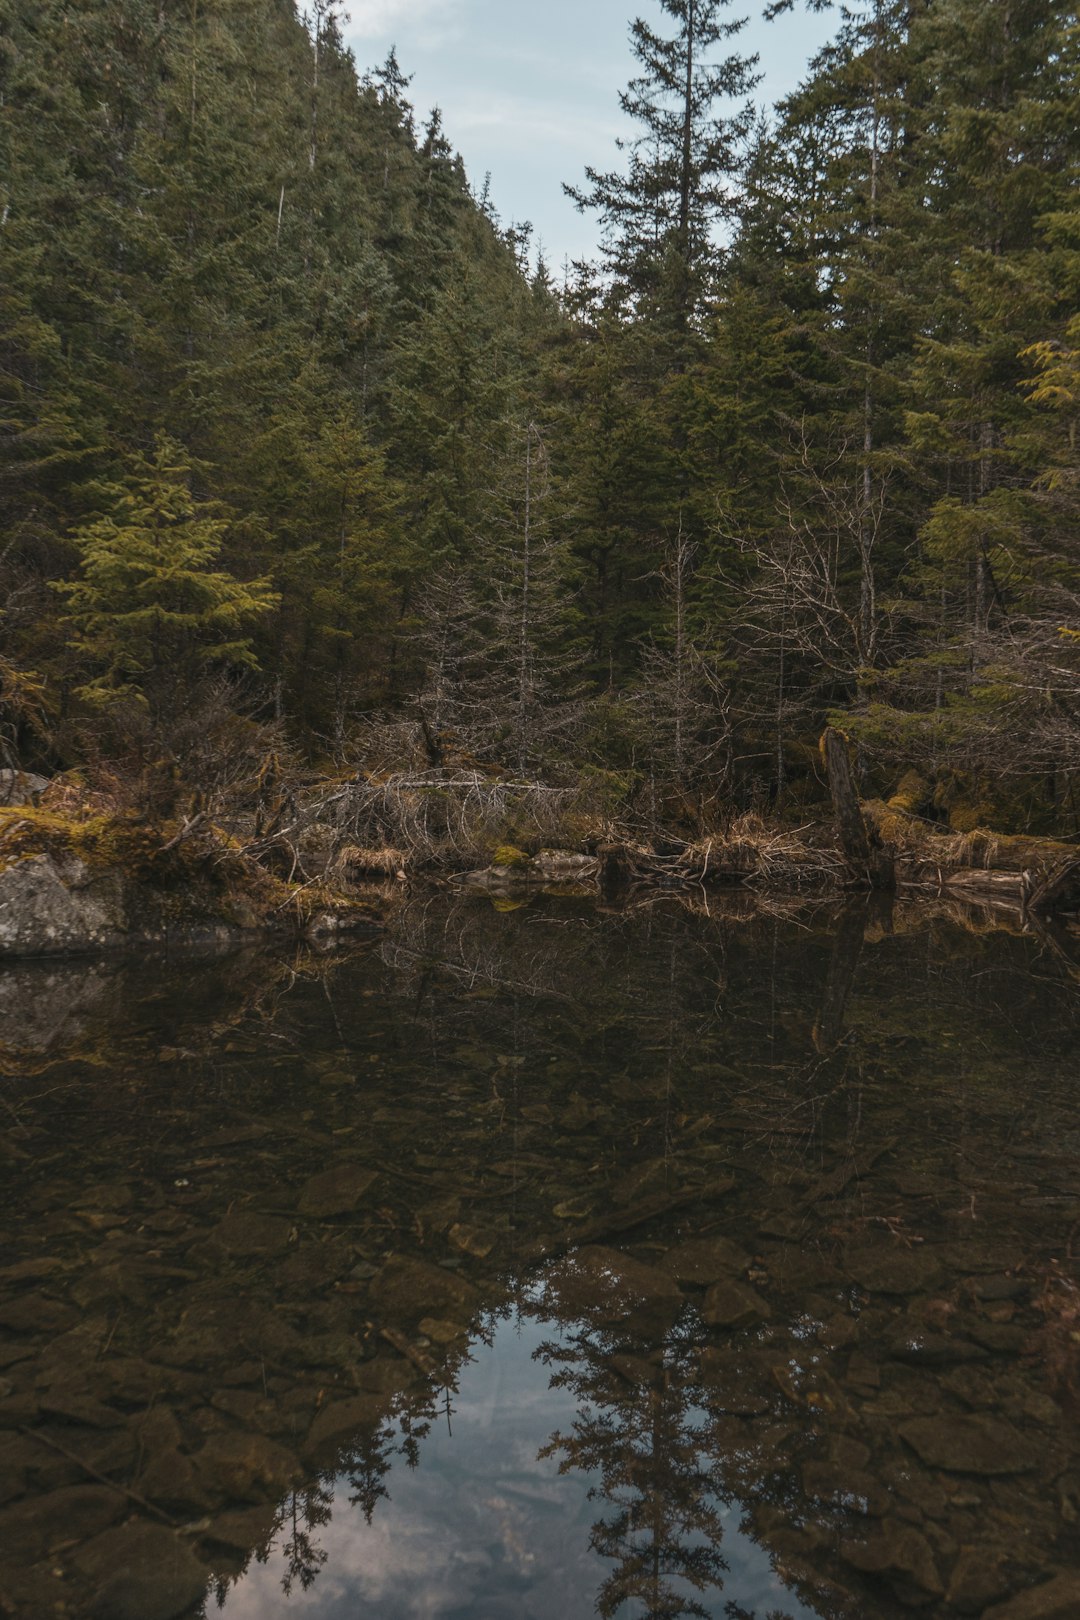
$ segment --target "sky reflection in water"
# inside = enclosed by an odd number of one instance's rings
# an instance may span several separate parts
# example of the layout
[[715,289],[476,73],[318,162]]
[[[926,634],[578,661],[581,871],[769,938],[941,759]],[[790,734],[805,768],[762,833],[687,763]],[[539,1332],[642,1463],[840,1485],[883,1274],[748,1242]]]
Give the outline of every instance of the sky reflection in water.
[[[328,1561],[308,1592],[281,1590],[286,1567],[279,1538],[266,1565],[254,1564],[229,1594],[223,1612],[226,1620],[269,1620],[298,1614],[328,1620],[511,1620],[587,1620],[596,1613],[597,1590],[614,1565],[589,1548],[591,1526],[611,1505],[588,1499],[596,1478],[573,1469],[560,1476],[557,1458],[537,1456],[556,1430],[567,1432],[579,1413],[572,1391],[552,1387],[549,1371],[536,1356],[537,1347],[556,1336],[551,1326],[525,1317],[500,1323],[491,1347],[477,1343],[456,1395],[450,1431],[444,1418],[422,1444],[417,1468],[395,1467],[389,1479],[390,1501],[379,1502],[369,1526],[359,1508],[350,1505],[347,1480],[337,1480],[331,1521],[318,1535]],[[787,1620],[816,1620],[816,1615],[782,1585],[764,1551],[739,1532],[739,1504],[724,1510],[723,1553],[730,1570],[722,1588],[695,1595],[705,1615],[723,1617],[732,1599],[757,1620],[779,1613]],[[634,1600],[621,1607],[620,1620],[640,1620],[646,1607]],[[686,1583],[673,1582],[690,1598]]]

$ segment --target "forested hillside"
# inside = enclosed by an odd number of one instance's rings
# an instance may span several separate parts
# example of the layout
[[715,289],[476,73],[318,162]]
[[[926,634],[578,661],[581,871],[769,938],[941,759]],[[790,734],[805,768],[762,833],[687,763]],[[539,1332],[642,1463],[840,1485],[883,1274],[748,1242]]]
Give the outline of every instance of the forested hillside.
[[683,826],[749,806],[798,815],[821,792],[815,742],[830,717],[853,739],[867,792],[909,778],[910,807],[950,821],[1073,833],[1080,829],[1080,461],[1080,26],[1076,9],[1050,0],[880,0],[845,14],[800,91],[766,118],[753,110],[755,73],[722,0],[650,0],[632,29],[633,77],[622,99],[641,136],[604,171],[565,177],[603,228],[599,262],[555,271],[531,257],[528,227],[502,224],[440,128],[410,106],[407,64],[357,65],[342,43],[343,7],[321,0],[303,20],[287,0],[0,0],[0,764],[155,771],[212,794],[268,768],[380,772],[468,763],[556,783],[588,781],[601,800]]

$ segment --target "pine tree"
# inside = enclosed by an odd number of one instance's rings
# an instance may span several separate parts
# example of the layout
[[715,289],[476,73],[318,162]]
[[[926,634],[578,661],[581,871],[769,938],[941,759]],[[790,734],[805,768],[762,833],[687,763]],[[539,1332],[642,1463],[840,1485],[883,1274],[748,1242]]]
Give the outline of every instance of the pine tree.
[[95,491],[102,515],[71,534],[81,561],[81,577],[58,586],[66,605],[64,617],[73,632],[73,653],[88,675],[76,693],[86,704],[101,708],[119,702],[147,709],[155,723],[164,728],[186,709],[207,671],[255,669],[251,625],[274,606],[275,598],[267,579],[241,580],[216,566],[230,523],[215,504],[196,499],[191,490],[192,466],[184,448],[160,434],[151,458],[135,457],[123,480],[100,484]]
[[628,169],[603,172],[587,168],[588,189],[564,187],[580,209],[596,211],[601,216],[603,261],[613,283],[615,297],[635,313],[651,320],[679,346],[702,312],[719,252],[717,227],[732,211],[731,185],[738,168],[738,145],[747,128],[748,113],[725,117],[716,113],[717,102],[746,95],[754,84],[753,61],[733,54],[718,63],[708,60],[713,49],[739,31],[743,22],[720,20],[725,0],[658,0],[662,11],[676,26],[666,38],[640,17],[631,26],[632,51],[642,70],[620,97],[620,105],[644,131],[628,144]]

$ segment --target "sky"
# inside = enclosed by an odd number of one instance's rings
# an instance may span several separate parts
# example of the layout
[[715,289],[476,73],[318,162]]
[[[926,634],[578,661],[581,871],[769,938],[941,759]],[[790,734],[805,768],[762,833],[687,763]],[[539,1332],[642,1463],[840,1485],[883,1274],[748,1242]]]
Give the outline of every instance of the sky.
[[[362,70],[379,65],[394,45],[403,71],[414,76],[409,94],[421,125],[435,104],[442,108],[446,136],[462,155],[476,191],[490,173],[492,201],[504,224],[531,220],[550,267],[557,272],[566,258],[591,257],[596,249],[596,220],[579,214],[562,192],[562,182],[582,184],[586,164],[605,170],[617,166],[616,137],[634,132],[619,110],[618,95],[635,70],[627,36],[631,20],[640,13],[662,30],[663,16],[655,0],[359,0],[345,0],[350,17],[343,30]],[[759,54],[764,80],[753,95],[758,104],[769,104],[798,84],[809,58],[835,28],[836,16],[807,14],[800,8],[771,25],[760,19],[763,0],[734,1],[731,17],[754,13],[732,48]]]

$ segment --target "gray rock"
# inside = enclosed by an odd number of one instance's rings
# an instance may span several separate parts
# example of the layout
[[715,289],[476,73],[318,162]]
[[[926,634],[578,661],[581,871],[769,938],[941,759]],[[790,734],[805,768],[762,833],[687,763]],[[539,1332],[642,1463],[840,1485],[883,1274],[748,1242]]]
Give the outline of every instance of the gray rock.
[[575,882],[594,877],[598,870],[598,862],[594,857],[563,850],[543,849],[530,861],[530,870],[546,882]]
[[35,802],[38,797],[49,785],[49,779],[33,773],[4,768],[0,770],[0,806],[17,807]]
[[125,920],[117,895],[88,888],[86,867],[76,859],[62,865],[45,853],[21,858],[0,870],[0,955],[46,955],[113,945],[122,934]]

